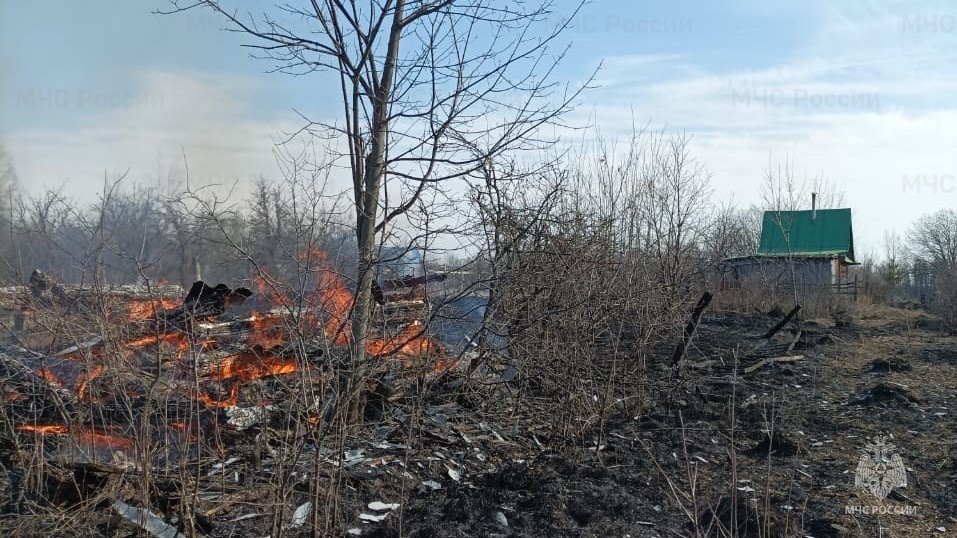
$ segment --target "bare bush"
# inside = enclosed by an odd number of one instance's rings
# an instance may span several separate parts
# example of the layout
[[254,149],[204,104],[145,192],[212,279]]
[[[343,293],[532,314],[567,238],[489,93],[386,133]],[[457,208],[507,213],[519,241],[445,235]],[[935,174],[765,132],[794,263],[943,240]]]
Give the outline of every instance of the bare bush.
[[708,224],[702,216],[708,194],[707,174],[691,157],[688,137],[636,133],[622,152],[599,140],[594,152],[570,170],[550,170],[537,196],[503,196],[493,188],[481,191],[478,196],[493,244],[501,248],[493,258],[496,275],[489,325],[505,340],[498,359],[517,371],[519,407],[547,415],[547,427],[558,442],[576,447],[600,442],[608,418],[636,412],[659,394],[649,388],[648,371],[664,364],[648,362],[660,345],[676,335],[705,280],[700,244]]
[[910,255],[913,260],[910,275],[911,284],[920,300],[926,304],[952,326],[957,322],[955,318],[955,305],[957,305],[957,286],[954,281],[957,270],[957,211],[949,209],[942,209],[933,213],[925,215],[917,219],[907,235],[910,246]]

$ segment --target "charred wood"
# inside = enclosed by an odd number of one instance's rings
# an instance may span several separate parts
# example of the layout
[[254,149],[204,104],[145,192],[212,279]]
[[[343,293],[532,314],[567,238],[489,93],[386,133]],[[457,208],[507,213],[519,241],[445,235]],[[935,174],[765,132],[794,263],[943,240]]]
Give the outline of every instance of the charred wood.
[[183,302],[182,306],[161,311],[156,314],[156,330],[164,332],[174,329],[189,331],[191,323],[220,315],[224,312],[227,306],[239,305],[254,294],[251,290],[241,287],[233,290],[224,284],[219,284],[214,287],[209,287],[204,281],[197,281],[192,286]]
[[443,273],[434,273],[429,275],[416,277],[410,277],[398,279],[386,280],[380,287],[381,291],[386,292],[392,291],[404,288],[408,288],[425,285],[432,282],[442,282],[446,280],[447,275]]
[[801,309],[801,305],[797,305],[785,316],[786,317],[766,332],[761,338],[766,339],[770,339],[776,334],[794,318]]
[[684,357],[688,345],[693,337],[703,313],[714,297],[710,292],[705,292],[697,303],[685,328],[681,339],[674,352],[671,366],[676,367]]

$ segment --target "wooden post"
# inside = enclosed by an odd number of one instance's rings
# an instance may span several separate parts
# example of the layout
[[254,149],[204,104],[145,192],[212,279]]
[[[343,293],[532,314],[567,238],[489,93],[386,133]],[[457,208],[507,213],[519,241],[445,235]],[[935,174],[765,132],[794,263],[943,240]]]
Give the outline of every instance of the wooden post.
[[713,297],[710,292],[704,292],[694,309],[690,318],[684,330],[681,340],[675,350],[674,353],[672,366],[674,367],[678,365],[685,353],[687,346],[695,332],[701,316],[711,301]]
[[796,305],[785,317],[785,318],[773,327],[764,335],[760,338],[766,339],[770,339],[771,338],[786,325],[791,321],[801,308],[801,305]]

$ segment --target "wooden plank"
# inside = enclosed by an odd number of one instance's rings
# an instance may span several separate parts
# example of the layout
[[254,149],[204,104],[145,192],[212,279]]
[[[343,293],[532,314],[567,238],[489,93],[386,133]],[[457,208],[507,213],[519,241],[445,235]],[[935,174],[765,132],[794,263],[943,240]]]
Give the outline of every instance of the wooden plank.
[[766,339],[770,339],[794,318],[801,308],[801,305],[796,305],[785,317],[785,318],[773,327],[760,338]]
[[710,292],[704,292],[694,309],[682,336],[682,338],[674,352],[672,366],[677,366],[684,356],[687,346],[694,334],[698,325],[701,316],[714,297]]
[[790,344],[787,348],[785,352],[785,353],[789,353],[793,350],[797,343],[800,339],[803,333],[804,332],[799,330],[795,335],[794,339],[792,340]]
[[805,355],[796,355],[792,356],[786,356],[763,359],[757,363],[747,367],[742,371],[745,373],[751,373],[767,365],[775,363],[785,363],[798,362],[805,359]]

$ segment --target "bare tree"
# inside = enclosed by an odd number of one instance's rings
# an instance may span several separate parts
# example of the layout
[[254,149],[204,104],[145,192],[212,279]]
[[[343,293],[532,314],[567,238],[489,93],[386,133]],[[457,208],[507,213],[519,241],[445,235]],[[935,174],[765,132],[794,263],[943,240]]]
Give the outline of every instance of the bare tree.
[[622,146],[601,138],[572,165],[572,189],[582,194],[572,198],[578,212],[592,213],[613,227],[611,234],[626,257],[647,266],[648,271],[675,297],[683,293],[700,270],[700,265],[696,262],[708,223],[705,217],[710,192],[710,174],[691,152],[691,137],[685,133],[671,134],[650,132],[642,128],[636,128]]
[[737,207],[732,203],[726,203],[714,207],[712,215],[709,219],[702,247],[705,260],[713,266],[730,257],[753,255],[758,249],[760,238],[760,214],[753,209],[741,208]]
[[645,171],[643,179],[647,184],[646,228],[648,232],[648,248],[658,262],[661,280],[667,284],[673,296],[677,296],[698,269],[692,261],[706,226],[704,216],[707,200],[711,193],[709,185],[710,173],[692,155],[690,149],[691,138],[684,133],[664,139],[660,137],[652,140],[650,167]]
[[935,212],[919,217],[907,233],[912,270],[911,283],[915,288],[922,303],[928,304],[931,310],[939,315],[951,326],[957,326],[957,211],[950,209],[941,209]]
[[542,127],[554,123],[567,111],[583,86],[570,90],[554,83],[554,69],[567,49],[554,47],[569,23],[570,17],[554,25],[553,2],[503,4],[492,0],[392,0],[364,3],[318,0],[280,4],[257,15],[239,13],[218,0],[172,1],[174,12],[203,7],[222,16],[231,29],[256,38],[250,47],[275,64],[277,71],[297,75],[326,70],[337,75],[342,109],[340,122],[309,121],[303,132],[344,137],[352,181],[358,254],[358,283],[352,319],[353,357],[357,364],[364,362],[372,309],[372,292],[377,233],[419,203],[425,193],[448,180],[460,178],[481,169],[485,162],[508,151],[541,148],[547,141],[539,137]]
[[783,163],[775,164],[769,161],[761,189],[761,209],[765,210],[788,211],[793,211],[808,207],[811,201],[811,193],[816,194],[817,208],[835,208],[845,203],[845,193],[843,189],[838,183],[827,178],[821,173],[811,177],[798,178],[792,161],[788,159]]
[[5,263],[4,270],[8,273],[13,273],[15,265],[14,211],[16,201],[19,195],[19,183],[17,173],[11,157],[2,143],[0,143],[0,256]]
[[899,286],[903,281],[906,275],[906,247],[902,237],[895,231],[885,231],[883,239],[884,253],[884,258],[880,268],[881,274],[889,285],[893,287]]
[[919,217],[907,234],[909,242],[915,256],[932,262],[937,268],[950,270],[957,267],[957,211],[950,209],[942,209],[932,213]]
[[787,254],[786,268],[788,273],[790,290],[794,304],[799,304],[798,279],[792,257],[791,237],[794,218],[786,212],[796,211],[809,207],[811,203],[816,203],[817,208],[832,208],[844,204],[844,191],[836,182],[829,180],[822,174],[811,177],[798,178],[792,161],[787,160],[776,166],[770,162],[766,171],[761,193],[761,210],[771,212],[771,220],[763,220],[764,224],[771,223],[778,228],[784,241]]

